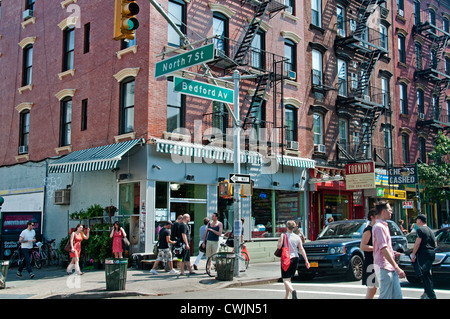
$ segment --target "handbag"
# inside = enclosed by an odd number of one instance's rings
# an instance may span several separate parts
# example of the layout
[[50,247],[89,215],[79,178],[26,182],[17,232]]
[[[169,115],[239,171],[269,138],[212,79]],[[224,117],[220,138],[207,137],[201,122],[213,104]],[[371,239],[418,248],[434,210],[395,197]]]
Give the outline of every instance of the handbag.
[[282,249],[284,245],[284,240],[281,248],[277,248],[274,253],[275,256],[279,258],[282,256]]
[[283,245],[282,249],[281,260],[281,266],[284,271],[286,271],[289,269],[290,265],[290,257],[289,246],[287,236],[285,233],[285,237],[286,245]]
[[[205,241],[205,242],[201,243],[199,246],[199,251],[203,253],[207,252],[206,251],[206,245],[207,241]],[[205,244],[205,246],[203,249],[202,245],[203,247],[203,243]]]
[[65,251],[70,253],[71,251],[70,239],[69,239],[66,244],[64,248]]
[[122,247],[126,249],[130,246],[130,244],[129,240],[125,237],[123,237],[122,240]]

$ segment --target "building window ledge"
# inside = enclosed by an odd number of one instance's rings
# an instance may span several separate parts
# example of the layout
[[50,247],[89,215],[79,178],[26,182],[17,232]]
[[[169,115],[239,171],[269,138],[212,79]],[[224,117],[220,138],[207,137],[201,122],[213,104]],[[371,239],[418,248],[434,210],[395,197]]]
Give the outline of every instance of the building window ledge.
[[19,94],[21,94],[25,91],[27,90],[32,91],[33,86],[34,85],[30,84],[19,88],[18,89]]
[[75,3],[77,3],[77,0],[65,0],[61,2],[61,6],[63,9],[70,4]]
[[62,80],[64,77],[69,75],[74,76],[75,70],[76,69],[72,69],[65,71],[58,74],[59,79]]
[[32,18],[26,20],[21,23],[23,30],[27,25],[34,24],[35,24],[36,20],[36,17],[32,17]]
[[29,154],[25,154],[16,156],[15,157],[16,162],[25,161],[29,161]]
[[132,53],[136,54],[137,52],[138,46],[136,45],[134,45],[130,47],[119,51],[117,52],[116,53],[118,59],[121,59],[123,55],[124,55],[128,53]]
[[130,139],[131,140],[135,139],[136,133],[137,132],[131,132],[129,133],[123,134],[115,136],[114,135],[115,143],[117,143],[121,141]]
[[295,16],[290,13],[285,11],[285,12],[282,13],[283,18],[286,18],[292,20],[296,25],[297,23],[299,19],[299,18]]
[[285,79],[284,81],[284,85],[290,85],[296,87],[298,89],[300,87],[300,83],[292,80],[289,80]]
[[66,146],[64,146],[56,148],[55,147],[55,151],[58,155],[63,152],[68,152],[68,153],[72,152],[72,146],[70,145]]

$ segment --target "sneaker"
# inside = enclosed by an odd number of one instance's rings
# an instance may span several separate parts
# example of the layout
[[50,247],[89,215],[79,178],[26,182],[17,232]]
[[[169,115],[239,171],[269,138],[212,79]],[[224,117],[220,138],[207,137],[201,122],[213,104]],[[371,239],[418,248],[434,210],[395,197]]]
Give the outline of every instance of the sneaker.
[[430,299],[426,293],[423,293],[420,298],[421,299]]
[[17,277],[21,278],[22,276],[21,272],[18,271],[16,274]]
[[179,273],[179,272],[173,269],[168,273],[174,275],[178,275]]
[[30,279],[32,279],[36,276],[32,273],[30,273],[29,276]]
[[158,275],[158,274],[155,269],[151,269],[150,272],[151,274]]

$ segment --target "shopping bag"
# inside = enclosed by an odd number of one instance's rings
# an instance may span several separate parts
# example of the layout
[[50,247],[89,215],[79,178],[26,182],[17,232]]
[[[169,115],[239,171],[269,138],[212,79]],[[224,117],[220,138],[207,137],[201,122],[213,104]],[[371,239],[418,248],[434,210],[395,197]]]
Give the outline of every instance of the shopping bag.
[[285,236],[285,241],[282,248],[281,259],[281,266],[284,271],[286,271],[289,269],[290,265],[290,255],[288,242],[286,233]]

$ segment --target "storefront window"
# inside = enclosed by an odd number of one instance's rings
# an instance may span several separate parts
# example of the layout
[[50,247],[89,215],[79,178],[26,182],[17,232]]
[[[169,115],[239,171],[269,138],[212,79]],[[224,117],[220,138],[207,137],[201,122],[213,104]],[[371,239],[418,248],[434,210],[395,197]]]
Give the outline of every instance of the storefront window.
[[342,220],[349,219],[349,195],[329,194],[324,194],[324,221],[326,226],[329,217],[333,217],[334,221],[338,221]]
[[119,189],[119,215],[128,215],[139,214],[140,192],[140,182],[132,183],[120,184]]
[[297,192],[254,189],[252,199],[252,238],[256,238],[279,237],[282,233],[286,231],[286,221],[290,220],[294,220],[301,225],[301,208],[304,205],[302,193]]

